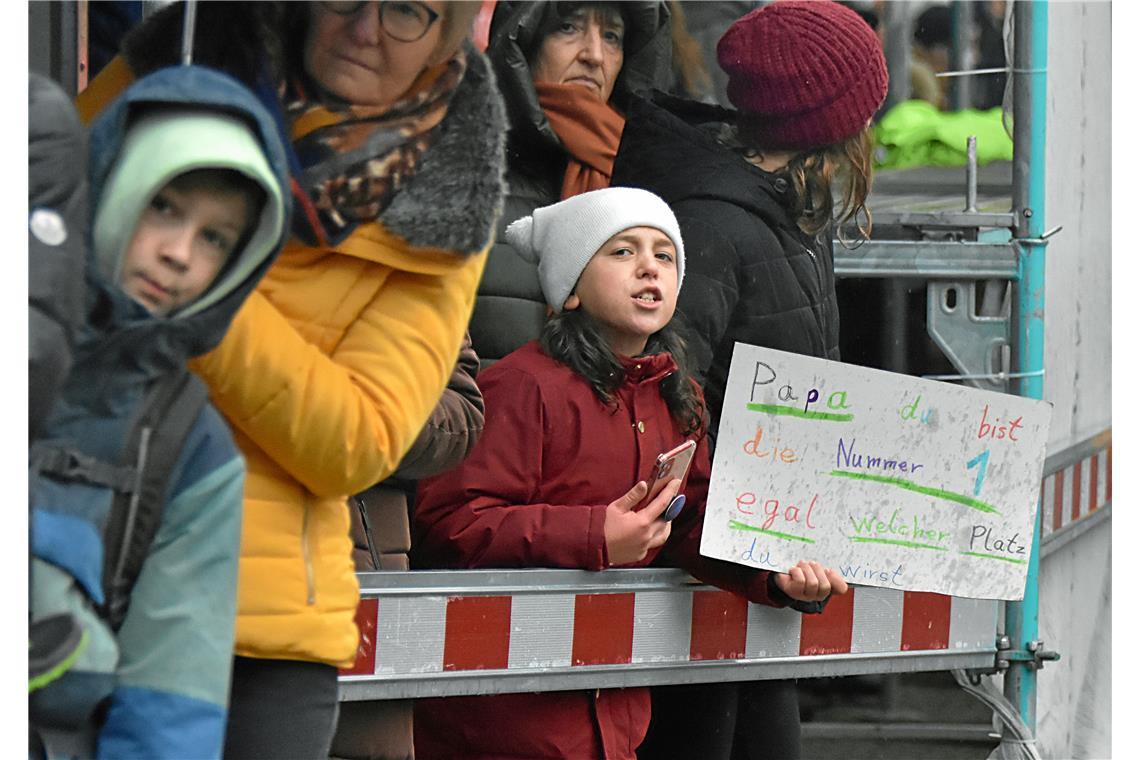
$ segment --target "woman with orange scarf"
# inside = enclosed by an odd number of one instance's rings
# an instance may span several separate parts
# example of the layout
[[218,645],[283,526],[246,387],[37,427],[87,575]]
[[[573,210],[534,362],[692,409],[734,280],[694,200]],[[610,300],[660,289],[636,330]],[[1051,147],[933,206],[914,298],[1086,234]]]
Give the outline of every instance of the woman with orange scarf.
[[668,86],[671,80],[669,11],[665,2],[576,3],[572,2],[512,2],[500,0],[496,5],[486,54],[493,64],[510,122],[507,151],[507,194],[498,237],[489,258],[470,327],[474,347],[484,362],[499,359],[528,341],[537,338],[547,315],[535,265],[524,261],[502,238],[502,230],[510,221],[530,214],[537,208],[582,192],[607,187],[624,125],[623,106],[631,94]]

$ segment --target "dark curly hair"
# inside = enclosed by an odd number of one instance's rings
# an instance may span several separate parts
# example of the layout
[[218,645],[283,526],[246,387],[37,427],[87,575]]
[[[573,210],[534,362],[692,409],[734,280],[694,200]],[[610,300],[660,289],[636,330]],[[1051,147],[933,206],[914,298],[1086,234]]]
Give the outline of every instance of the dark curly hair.
[[[603,335],[596,320],[582,309],[565,310],[549,319],[543,328],[539,341],[544,353],[569,367],[588,381],[600,401],[617,409],[613,394],[625,379],[626,370]],[[670,352],[678,368],[660,382],[662,396],[671,415],[681,426],[683,434],[702,436],[707,430],[708,419],[705,404],[692,374],[692,367],[686,343],[677,327],[672,323],[649,337],[643,355]]]

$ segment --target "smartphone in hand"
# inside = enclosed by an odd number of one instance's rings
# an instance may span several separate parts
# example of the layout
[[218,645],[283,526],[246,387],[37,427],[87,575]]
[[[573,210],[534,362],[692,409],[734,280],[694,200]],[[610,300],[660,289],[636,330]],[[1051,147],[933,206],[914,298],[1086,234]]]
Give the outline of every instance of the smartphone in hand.
[[[649,504],[673,478],[682,480],[681,489],[683,490],[688,471],[697,447],[696,441],[688,440],[673,449],[658,455],[650,481],[648,495],[644,503]],[[675,518],[684,506],[685,497],[679,492],[661,515],[661,519],[669,521]]]

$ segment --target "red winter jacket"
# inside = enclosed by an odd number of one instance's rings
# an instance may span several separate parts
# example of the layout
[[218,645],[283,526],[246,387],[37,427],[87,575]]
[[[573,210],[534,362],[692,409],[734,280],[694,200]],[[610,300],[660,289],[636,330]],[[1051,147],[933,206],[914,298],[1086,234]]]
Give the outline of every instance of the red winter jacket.
[[[460,467],[420,484],[414,524],[414,562],[417,567],[454,568],[550,567],[600,570],[608,565],[603,530],[606,506],[650,474],[656,456],[686,439],[661,398],[659,382],[677,367],[668,353],[629,360],[627,379],[617,391],[617,408],[601,403],[583,377],[543,354],[533,341],[482,372],[477,379],[487,406],[483,438]],[[609,758],[633,760],[648,726],[651,699],[645,687],[549,693],[420,699],[415,707],[416,758]],[[689,475],[685,508],[675,521],[668,543],[635,565],[679,566],[704,581],[746,596],[752,602],[781,606],[769,593],[768,572],[699,556],[699,547],[710,469],[707,441],[702,435]]]

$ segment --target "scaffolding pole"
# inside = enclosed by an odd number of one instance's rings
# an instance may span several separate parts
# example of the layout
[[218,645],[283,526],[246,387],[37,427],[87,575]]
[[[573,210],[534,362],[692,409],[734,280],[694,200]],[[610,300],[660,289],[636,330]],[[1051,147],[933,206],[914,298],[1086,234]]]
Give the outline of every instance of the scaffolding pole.
[[[1020,395],[1038,399],[1043,398],[1045,278],[1045,245],[1044,241],[1047,35],[1047,3],[1043,0],[1018,0],[1014,6],[1013,112],[1014,120],[1013,206],[1021,272],[1016,292],[1018,320],[1015,347]],[[1031,554],[1024,600],[1006,605],[1006,627],[1016,656],[1005,676],[1004,695],[1016,710],[1032,736],[1036,736],[1036,708],[1037,664],[1034,655],[1038,648],[1038,580],[1040,529],[1040,507]],[[1020,743],[1006,728],[1003,732],[1003,743]]]

